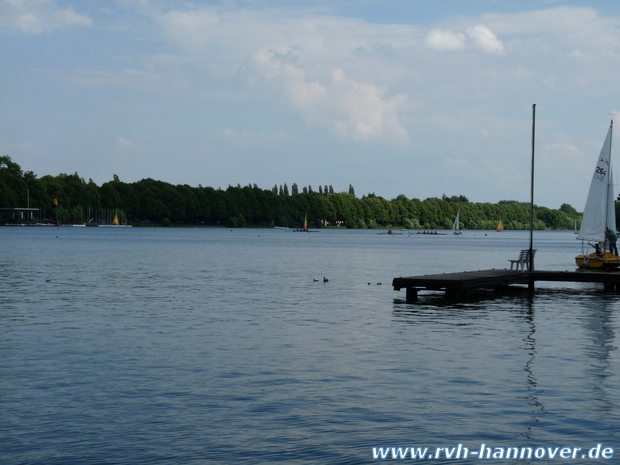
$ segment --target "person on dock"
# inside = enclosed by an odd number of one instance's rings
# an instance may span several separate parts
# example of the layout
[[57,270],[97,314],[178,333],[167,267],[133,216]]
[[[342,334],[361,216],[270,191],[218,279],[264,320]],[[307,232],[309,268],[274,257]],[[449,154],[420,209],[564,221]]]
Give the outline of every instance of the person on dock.
[[618,256],[618,251],[616,243],[617,243],[617,237],[616,233],[609,228],[606,228],[606,233],[605,231],[606,238],[609,244],[609,248],[610,252],[617,256]]
[[595,253],[597,257],[604,257],[604,254],[602,249],[599,243],[597,242],[594,244],[592,244],[588,242],[589,245],[595,248]]

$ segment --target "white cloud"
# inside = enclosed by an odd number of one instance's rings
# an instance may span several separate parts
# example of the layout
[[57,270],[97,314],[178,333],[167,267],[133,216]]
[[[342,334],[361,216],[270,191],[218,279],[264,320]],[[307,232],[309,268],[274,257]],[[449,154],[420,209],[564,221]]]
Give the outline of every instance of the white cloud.
[[56,30],[62,30],[74,27],[89,27],[93,26],[93,21],[89,16],[78,13],[73,8],[62,8],[57,6],[55,0],[5,0],[4,5],[0,5],[0,27],[18,29],[26,33],[39,34]]
[[381,137],[392,142],[406,141],[409,136],[399,120],[399,111],[407,98],[402,95],[389,98],[385,97],[385,90],[373,84],[358,83],[344,78],[334,89],[333,97],[338,96],[340,113],[344,117],[334,122],[334,127],[340,136],[357,140],[364,140]]
[[556,8],[513,14],[487,14],[480,18],[490,30],[502,37],[510,50],[513,46],[521,54],[532,54],[536,56],[547,55],[557,61],[565,56],[569,56],[580,62],[597,60],[603,55],[611,53],[617,57],[620,50],[620,37],[617,18],[603,16],[593,8],[587,7],[573,7],[561,6]]
[[260,79],[277,83],[276,90],[281,89],[287,99],[302,115],[305,121],[313,125],[325,125],[332,128],[338,136],[359,141],[379,137],[386,137],[393,141],[402,141],[407,139],[407,134],[399,119],[398,113],[406,98],[402,96],[386,97],[386,90],[373,84],[357,82],[348,78],[341,69],[332,69],[330,75],[324,77],[324,83],[309,79],[305,70],[297,65],[299,58],[292,50],[264,50],[254,55],[252,62]]
[[466,36],[462,33],[457,33],[445,30],[435,29],[429,32],[426,38],[425,43],[428,47],[433,49],[451,51],[466,49],[466,42],[465,44]]
[[290,50],[281,49],[277,51],[271,50],[264,50],[257,53],[252,57],[252,61],[256,69],[265,80],[277,80],[282,86],[284,92],[291,103],[297,108],[310,110],[317,102],[325,96],[327,90],[318,81],[309,81],[304,70],[295,65],[299,58]]
[[486,52],[496,54],[504,54],[504,46],[496,37],[494,33],[488,28],[482,25],[477,25],[467,29],[466,33],[474,46]]
[[458,51],[471,48],[478,49],[487,53],[496,54],[503,54],[505,50],[503,45],[489,28],[483,25],[476,25],[471,27],[467,27],[463,32],[454,32],[449,30],[439,29],[432,29],[427,35],[425,39],[425,44],[428,48],[440,51]]

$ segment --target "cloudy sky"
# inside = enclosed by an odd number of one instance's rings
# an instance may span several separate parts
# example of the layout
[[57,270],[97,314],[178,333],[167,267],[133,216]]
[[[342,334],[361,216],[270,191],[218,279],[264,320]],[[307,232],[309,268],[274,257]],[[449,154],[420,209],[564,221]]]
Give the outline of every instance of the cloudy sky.
[[589,182],[613,112],[620,111],[620,2],[614,0],[225,0],[0,0],[0,153],[40,176],[74,172],[101,185],[116,175],[128,183],[149,177],[171,183],[220,187],[253,184],[269,190],[275,184],[332,185],[336,191],[346,191],[352,183],[358,196],[372,192],[389,199],[401,194],[417,198],[465,195],[472,201],[530,200],[532,104],[536,104],[536,204],[557,208],[566,202],[583,211]]

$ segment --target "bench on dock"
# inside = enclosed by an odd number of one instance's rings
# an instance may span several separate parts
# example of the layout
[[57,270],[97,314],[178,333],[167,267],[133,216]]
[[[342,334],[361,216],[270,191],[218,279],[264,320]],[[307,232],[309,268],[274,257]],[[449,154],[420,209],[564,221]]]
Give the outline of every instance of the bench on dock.
[[[529,269],[530,259],[530,249],[524,249],[520,251],[519,258],[515,260],[508,260],[511,264],[510,270],[512,271],[514,266],[516,265],[516,270],[518,271],[520,266],[521,271],[532,271]],[[532,249],[532,258],[534,257],[537,249]]]

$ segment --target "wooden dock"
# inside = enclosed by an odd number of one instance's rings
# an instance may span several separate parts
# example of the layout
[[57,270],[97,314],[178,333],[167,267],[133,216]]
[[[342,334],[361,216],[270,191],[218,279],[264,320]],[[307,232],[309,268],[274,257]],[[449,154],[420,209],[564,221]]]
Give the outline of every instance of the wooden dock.
[[620,272],[608,272],[581,270],[571,271],[515,271],[504,269],[485,270],[407,277],[400,277],[392,279],[394,290],[406,289],[406,302],[411,303],[417,302],[419,290],[445,291],[446,297],[452,301],[459,301],[467,297],[471,291],[488,289],[492,291],[499,296],[508,289],[511,284],[527,284],[530,290],[534,289],[535,281],[560,282],[602,283],[606,292],[620,292]]

